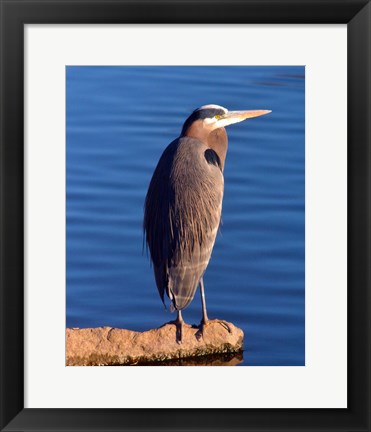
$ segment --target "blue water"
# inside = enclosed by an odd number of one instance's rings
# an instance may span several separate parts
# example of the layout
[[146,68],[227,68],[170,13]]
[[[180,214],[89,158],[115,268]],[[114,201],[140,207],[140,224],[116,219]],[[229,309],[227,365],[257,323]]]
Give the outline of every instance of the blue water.
[[[153,171],[163,150],[179,134],[182,124],[193,109],[205,104],[219,104],[231,110],[250,109],[271,109],[271,114],[228,127],[229,147],[225,169],[225,191],[223,205],[223,223],[204,280],[209,317],[226,319],[245,331],[245,347],[243,365],[305,365],[305,274],[304,257],[305,191],[305,129],[304,114],[305,86],[304,67],[73,67],[66,69],[67,97],[67,165],[67,327],[113,326],[141,331],[158,326],[176,317],[163,307],[156,288],[148,257],[142,253],[142,224],[144,199]],[[199,323],[201,316],[199,292],[183,314],[188,323]]]

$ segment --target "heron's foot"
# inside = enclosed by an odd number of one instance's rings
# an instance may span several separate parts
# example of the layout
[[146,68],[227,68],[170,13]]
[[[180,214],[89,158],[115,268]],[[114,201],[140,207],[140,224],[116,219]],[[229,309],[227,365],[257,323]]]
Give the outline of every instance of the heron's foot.
[[216,319],[212,320],[206,320],[206,322],[203,318],[200,323],[198,332],[196,333],[196,337],[198,340],[204,337],[206,327],[211,324],[216,323],[220,324],[223,328],[224,328],[230,333],[232,333],[232,330],[228,322],[227,322],[223,320]]
[[182,321],[176,323],[176,341],[178,344],[182,344],[183,336],[183,326],[184,322]]
[[179,320],[177,319],[173,321],[170,321],[170,324],[174,324],[176,327],[176,341],[178,344],[182,344],[183,336],[183,329],[186,324],[183,320]]
[[199,328],[195,336],[196,336],[197,340],[199,340],[204,337],[204,335],[206,327],[210,321],[208,319],[206,320],[202,319],[198,328]]

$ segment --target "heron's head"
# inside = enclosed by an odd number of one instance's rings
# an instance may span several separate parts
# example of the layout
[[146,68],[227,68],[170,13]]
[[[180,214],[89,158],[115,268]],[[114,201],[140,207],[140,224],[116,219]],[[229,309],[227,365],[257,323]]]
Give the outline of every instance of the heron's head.
[[270,110],[257,110],[235,111],[229,111],[224,107],[217,105],[205,105],[193,111],[193,112],[184,123],[182,130],[182,135],[186,135],[191,128],[200,132],[209,133],[216,129],[228,126],[232,124],[240,122],[250,118],[261,116],[270,113]]

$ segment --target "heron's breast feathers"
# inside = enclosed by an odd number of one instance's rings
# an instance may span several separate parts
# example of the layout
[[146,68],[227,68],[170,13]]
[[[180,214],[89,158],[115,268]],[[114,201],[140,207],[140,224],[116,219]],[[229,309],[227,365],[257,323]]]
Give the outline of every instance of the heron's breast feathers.
[[174,193],[174,199],[169,210],[171,233],[175,246],[177,260],[186,261],[194,259],[195,253],[210,256],[220,222],[224,185],[223,176],[217,164],[209,164],[204,155],[205,148],[199,145],[189,146],[188,142],[188,147],[179,149],[174,160],[170,177],[170,183]]
[[145,205],[144,227],[147,244],[150,250],[152,260],[155,266],[175,266],[179,263],[186,263],[196,259],[209,259],[220,222],[224,184],[223,175],[217,164],[210,164],[205,157],[206,146],[199,141],[190,138],[177,140],[170,144],[161,157],[152,178],[147,195]]

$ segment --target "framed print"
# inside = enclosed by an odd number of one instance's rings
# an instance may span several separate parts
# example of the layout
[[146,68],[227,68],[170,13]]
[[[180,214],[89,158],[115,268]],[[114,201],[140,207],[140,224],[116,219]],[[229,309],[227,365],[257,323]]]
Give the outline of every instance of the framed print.
[[368,1],[298,2],[210,2],[192,3],[73,1],[1,1],[1,99],[1,239],[1,430],[153,430],[170,428],[176,430],[370,430],[370,325],[369,227],[370,161],[370,5]]
[[[346,328],[346,273],[346,238],[346,196],[345,191],[346,167],[346,27],[332,29],[271,27],[197,26],[190,37],[188,26],[169,30],[178,47],[158,51],[171,37],[164,26],[68,27],[46,28],[30,25],[25,27],[27,50],[25,58],[26,80],[26,144],[32,153],[25,166],[27,191],[30,203],[26,221],[34,220],[40,228],[27,232],[27,291],[31,300],[26,306],[25,317],[35,317],[26,322],[26,403],[34,407],[146,407],[198,408],[346,407],[346,341],[342,336]],[[172,320],[169,292],[164,292],[165,311],[147,258],[142,252],[143,201],[165,139],[170,142],[178,132],[180,118],[186,121],[210,111],[245,105],[267,108],[264,115],[224,127],[230,143],[224,162],[225,194],[223,200],[223,222],[204,276],[207,311],[212,324],[202,336],[200,299],[197,292],[187,308],[182,308],[183,336],[179,325],[163,323]],[[155,364],[174,366],[172,356],[182,365],[187,365],[187,358],[199,365],[211,350],[215,352],[208,366],[219,364],[243,365],[239,377],[250,384],[243,398],[234,390],[227,401],[218,398],[218,391],[226,392],[230,368],[153,368],[105,368],[97,378],[95,368],[88,368],[82,376],[72,366]],[[341,188],[317,210],[310,200],[320,201],[335,148],[338,156],[330,179]],[[160,385],[175,373],[187,376],[177,399],[166,399],[167,388]],[[228,49],[228,40],[258,40],[243,55],[252,64],[235,66],[240,60],[240,51]],[[133,390],[130,394],[107,394],[114,376],[127,382]],[[198,40],[217,37],[222,30],[224,39],[213,52],[206,55]],[[201,393],[190,398],[199,373],[208,389],[215,387],[206,400]],[[54,399],[51,387],[58,382],[58,388],[77,387],[68,400]],[[104,45],[104,61],[83,49],[86,37],[93,46]],[[40,365],[37,353],[44,352],[45,336],[49,341],[47,351],[51,357],[48,365]],[[117,41],[137,39],[135,50],[121,52]],[[104,391],[92,397],[85,379],[94,380]],[[282,47],[275,58],[269,53],[273,37],[278,47],[290,45],[287,55]],[[336,294],[337,306],[332,312],[332,327],[327,325],[327,312]],[[193,45],[192,65],[185,65],[187,45]],[[319,343],[328,330],[333,327],[331,344]],[[311,243],[325,231],[320,243],[324,256]],[[336,356],[337,363],[328,371],[326,357]],[[148,389],[144,395],[139,383],[145,373]],[[319,397],[316,389],[324,378],[328,384]],[[307,118],[315,117],[316,130],[309,121],[304,129],[304,109]],[[55,376],[55,382],[40,379],[41,367],[46,376]],[[216,177],[208,190],[217,192],[220,185]],[[295,46],[312,46],[296,56]],[[49,201],[48,211],[40,213],[46,195]],[[65,343],[67,369],[60,361]],[[222,340],[223,358],[214,359]],[[336,212],[337,221],[326,222],[326,216]],[[66,111],[66,124],[54,112]],[[338,100],[330,114],[326,108],[334,99]],[[339,54],[325,60],[329,48]],[[49,310],[38,309],[48,297]],[[241,330],[244,334],[244,352],[240,351]],[[269,388],[269,395],[255,391],[260,387]],[[56,279],[52,297],[48,281]],[[66,319],[66,343],[64,331],[58,324]],[[331,275],[334,285],[328,288],[325,281]],[[222,52],[224,65],[215,66]],[[50,164],[39,166],[46,154]],[[49,322],[41,336],[36,330]],[[173,52],[170,66],[166,58],[168,51]],[[58,84],[63,75],[66,90]],[[204,105],[204,101],[216,102],[221,105]],[[179,103],[188,107],[177,113]],[[318,211],[322,220],[313,224]],[[37,250],[49,250],[47,258]],[[142,151],[146,156],[141,163],[138,158]],[[198,359],[192,358],[192,349],[196,349]],[[304,200],[304,169],[307,206]],[[66,203],[65,227],[62,207]],[[308,239],[304,251],[305,227]],[[66,309],[62,308],[66,290]],[[194,161],[185,171],[194,169]],[[325,258],[332,251],[332,261]],[[222,379],[215,382],[215,372]],[[326,263],[321,272],[315,269]],[[333,252],[334,240],[339,247]],[[286,383],[286,392],[279,390]]]

